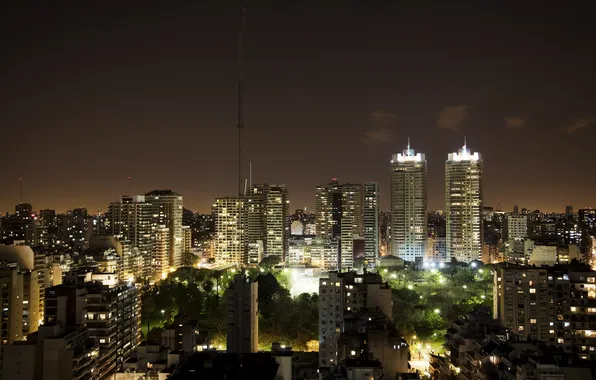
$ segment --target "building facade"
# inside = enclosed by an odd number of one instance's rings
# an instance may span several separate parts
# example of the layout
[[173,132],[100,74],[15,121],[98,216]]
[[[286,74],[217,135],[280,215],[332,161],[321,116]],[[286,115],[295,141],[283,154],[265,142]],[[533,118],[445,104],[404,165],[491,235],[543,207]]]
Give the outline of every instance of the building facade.
[[169,230],[170,238],[169,257],[170,267],[176,269],[182,266],[183,236],[182,224],[183,214],[183,196],[170,190],[155,190],[145,194],[145,200],[155,206],[157,210],[157,225],[165,225]]
[[227,352],[242,354],[254,353],[258,351],[258,283],[252,282],[243,274],[237,274],[230,286],[226,291],[227,323]]
[[472,153],[465,144],[457,153],[449,153],[445,166],[446,200],[446,242],[447,256],[462,262],[468,262],[481,259],[482,254],[483,232],[482,214],[483,206],[482,179],[483,165],[479,152]]
[[316,236],[321,239],[333,241],[338,240],[340,245],[341,253],[340,261],[342,267],[348,268],[353,266],[354,243],[354,238],[362,236],[364,231],[363,220],[363,187],[359,184],[339,184],[338,180],[334,178],[329,184],[316,186]]
[[285,262],[288,250],[288,241],[290,233],[289,224],[289,204],[288,193],[285,185],[259,184],[252,186],[250,193],[246,196],[245,207],[246,217],[245,232],[246,244],[249,248],[254,247],[258,250],[262,243],[262,257],[274,256],[279,258],[281,262]]
[[513,333],[523,337],[545,342],[549,346],[556,346],[568,353],[577,355],[581,359],[596,360],[596,333],[593,328],[596,323],[596,273],[583,264],[546,267],[525,267],[509,264],[501,264],[494,273],[493,303],[493,317]]
[[425,256],[427,248],[427,165],[424,154],[416,153],[408,144],[407,148],[401,153],[394,154],[391,161],[391,167],[392,171],[391,178],[391,254],[407,261],[414,261]]
[[154,242],[156,230],[158,226],[157,221],[157,215],[160,209],[154,204],[147,202],[144,195],[137,196],[122,196],[119,202],[112,202],[109,206],[107,216],[109,233],[121,239],[125,239],[131,242],[132,246],[137,248],[143,258],[143,268],[142,273],[144,278],[149,278],[151,270],[151,261],[153,253]]
[[363,308],[378,310],[386,316],[390,317],[392,312],[392,305],[391,290],[387,283],[383,283],[380,275],[373,273],[358,274],[352,271],[350,272],[329,272],[326,277],[321,277],[319,283],[319,366],[328,368],[339,365],[339,341],[341,333],[344,329],[345,318],[351,311]]
[[365,259],[370,262],[374,262],[379,255],[379,188],[377,183],[373,182],[366,182],[364,185],[363,210],[364,238]]
[[215,259],[218,263],[243,265],[248,261],[247,252],[245,245],[245,235],[244,231],[245,227],[245,211],[244,206],[246,200],[242,197],[225,197],[216,199],[212,209],[215,221],[215,231],[214,241]]

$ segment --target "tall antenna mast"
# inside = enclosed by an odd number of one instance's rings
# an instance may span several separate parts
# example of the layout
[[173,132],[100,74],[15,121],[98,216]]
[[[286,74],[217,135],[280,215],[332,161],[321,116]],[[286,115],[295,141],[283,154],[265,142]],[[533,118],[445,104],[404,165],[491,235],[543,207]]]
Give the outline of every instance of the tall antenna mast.
[[19,204],[21,204],[23,200],[23,178],[20,178],[20,182],[19,197]]
[[130,182],[131,178],[129,175],[127,178],[127,191],[126,195],[130,196],[131,195],[130,190]]
[[241,24],[238,41],[238,67],[239,71],[238,84],[238,121],[237,125],[238,131],[238,177],[239,195],[243,196],[244,191],[242,171],[242,129],[244,128],[243,121],[243,49],[244,35],[245,13],[245,9],[243,5],[241,5]]

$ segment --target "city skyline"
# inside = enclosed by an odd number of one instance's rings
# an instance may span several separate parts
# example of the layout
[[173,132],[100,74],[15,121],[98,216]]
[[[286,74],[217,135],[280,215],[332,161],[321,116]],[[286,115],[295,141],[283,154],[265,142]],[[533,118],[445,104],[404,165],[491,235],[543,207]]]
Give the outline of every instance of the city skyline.
[[[245,174],[252,161],[254,182],[286,184],[290,195],[290,210],[306,207],[314,212],[314,186],[336,176],[343,183],[379,182],[381,211],[389,210],[389,161],[392,153],[405,147],[407,136],[428,159],[429,210],[444,209],[444,164],[448,153],[457,149],[466,135],[470,147],[484,156],[484,205],[511,210],[513,205],[546,211],[562,211],[567,203],[579,208],[592,207],[596,178],[587,174],[596,154],[589,143],[596,135],[596,116],[593,112],[595,78],[591,73],[588,46],[590,42],[580,10],[540,8],[527,4],[478,4],[433,6],[390,4],[272,6],[247,5],[245,64]],[[0,199],[0,212],[12,212],[19,199],[19,178],[23,178],[23,200],[38,210],[48,208],[60,211],[80,207],[105,210],[130,189],[131,195],[166,187],[184,195],[186,208],[208,212],[216,197],[237,195],[236,65],[238,14],[235,4],[173,5],[110,8],[85,4],[66,8],[6,9],[5,34],[16,36],[8,45],[2,67],[7,76],[5,89],[8,100],[0,105],[4,142],[0,157],[6,164]],[[543,172],[566,173],[560,182]],[[166,146],[156,144],[157,137],[170,141]],[[331,148],[340,138],[342,150]],[[111,149],[116,144],[125,150]]]

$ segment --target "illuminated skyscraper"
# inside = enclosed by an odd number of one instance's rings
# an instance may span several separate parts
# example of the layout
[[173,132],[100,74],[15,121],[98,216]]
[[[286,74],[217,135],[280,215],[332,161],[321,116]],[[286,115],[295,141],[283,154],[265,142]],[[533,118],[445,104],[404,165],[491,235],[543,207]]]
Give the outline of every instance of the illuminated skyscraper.
[[288,251],[289,227],[289,206],[288,193],[285,185],[259,184],[251,186],[250,193],[246,196],[245,210],[246,212],[245,235],[247,244],[249,251],[249,257],[254,259],[251,261],[258,261],[258,251],[262,249],[264,257],[273,256],[279,257],[280,261],[284,262]]
[[244,238],[244,220],[245,212],[244,207],[245,201],[244,197],[225,197],[216,199],[212,209],[215,221],[215,235],[214,240],[215,258],[218,263],[227,264],[235,264],[242,265],[247,263],[248,258],[246,252]]
[[160,281],[161,279],[165,279],[169,272],[170,264],[169,266],[170,242],[170,232],[168,228],[162,225],[156,228],[153,243],[149,278],[154,282]]
[[364,187],[363,216],[364,228],[365,259],[370,262],[376,259],[379,254],[379,195],[378,184],[373,182],[365,182]]
[[353,264],[353,249],[354,235],[363,235],[363,222],[362,205],[363,187],[359,184],[341,184],[334,178],[329,184],[316,186],[316,236],[320,238],[332,240],[341,239],[341,267],[351,267]]
[[155,232],[157,225],[157,214],[160,212],[158,207],[146,201],[144,195],[136,196],[122,196],[120,201],[111,203],[108,210],[107,217],[110,234],[119,238],[129,240],[134,247],[138,248],[142,255],[144,264],[143,273],[144,277],[149,278],[151,275],[151,269],[152,251],[154,246]]
[[394,154],[391,163],[392,167],[391,186],[391,254],[407,261],[413,261],[417,258],[424,258],[427,249],[427,165],[424,154],[415,152],[410,147],[409,142],[407,148],[401,153]]
[[341,230],[341,214],[342,194],[341,187],[335,177],[329,184],[319,185],[316,189],[315,221],[316,229],[316,236],[323,239],[336,239],[340,238]]
[[465,144],[457,153],[449,153],[445,166],[446,196],[446,243],[447,257],[456,259],[463,262],[469,262],[473,260],[480,260],[482,255],[483,227],[481,216],[482,210],[482,171],[483,165],[479,152],[472,153]]
[[170,267],[176,269],[182,265],[183,237],[182,225],[183,203],[183,196],[170,190],[155,190],[145,194],[146,201],[157,206],[157,224],[164,225],[169,229],[170,237]]

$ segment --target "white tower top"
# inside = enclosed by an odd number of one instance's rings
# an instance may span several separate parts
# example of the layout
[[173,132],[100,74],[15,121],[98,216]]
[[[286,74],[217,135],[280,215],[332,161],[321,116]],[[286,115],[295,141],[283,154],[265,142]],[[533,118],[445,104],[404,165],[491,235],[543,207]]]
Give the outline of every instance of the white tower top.
[[462,148],[457,152],[449,153],[448,156],[448,161],[453,161],[457,162],[462,161],[479,161],[481,158],[480,154],[477,152],[472,153],[467,147],[467,140],[464,136],[464,144]]
[[405,148],[402,153],[394,154],[391,163],[397,162],[401,163],[406,162],[420,162],[425,161],[425,155],[420,153],[416,153],[414,149],[411,149],[410,138],[408,137],[406,150]]

